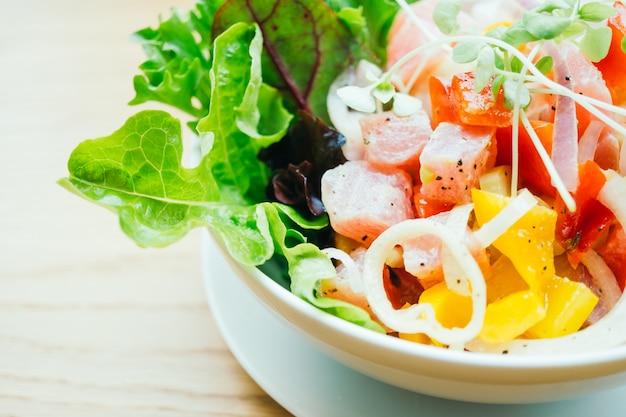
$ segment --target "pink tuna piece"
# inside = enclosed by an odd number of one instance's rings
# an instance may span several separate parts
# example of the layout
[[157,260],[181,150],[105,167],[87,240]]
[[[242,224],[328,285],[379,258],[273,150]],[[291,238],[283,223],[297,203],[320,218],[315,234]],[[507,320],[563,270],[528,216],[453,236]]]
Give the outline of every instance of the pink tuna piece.
[[[441,251],[442,251],[442,244],[440,239],[431,235],[425,235],[406,242],[402,243],[404,266],[405,270],[416,277],[420,283],[424,288],[428,288],[444,279]],[[484,272],[489,265],[489,256],[485,248],[483,248],[471,233],[465,233],[464,238],[464,242]],[[428,218],[440,223],[446,223],[449,212],[444,212]],[[469,227],[465,230],[469,232]]]
[[387,167],[391,166],[405,170],[410,173],[416,173],[419,167],[419,157],[432,131],[430,119],[423,109],[410,116],[398,116],[391,111],[371,115],[364,118],[360,121],[365,145],[364,159],[377,166]]
[[457,204],[471,201],[470,192],[472,188],[478,188],[480,177],[485,170],[493,166],[496,154],[492,154],[495,142],[494,136],[496,128],[477,126],[464,126],[452,123],[442,122],[434,130],[420,157],[420,178],[422,182],[420,193],[428,198],[443,202]]
[[392,225],[414,217],[411,201],[412,195],[412,182],[410,176],[404,171],[392,168],[384,170],[377,169],[370,163],[366,161],[349,161],[339,166],[325,172],[322,178],[321,189],[322,200],[328,213],[331,225],[337,233],[363,243],[367,247],[381,233]]

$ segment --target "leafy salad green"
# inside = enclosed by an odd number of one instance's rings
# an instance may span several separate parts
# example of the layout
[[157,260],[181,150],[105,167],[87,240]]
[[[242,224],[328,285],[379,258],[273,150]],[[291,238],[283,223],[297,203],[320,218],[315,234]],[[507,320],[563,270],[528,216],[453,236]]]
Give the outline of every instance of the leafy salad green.
[[237,261],[249,265],[262,265],[272,260],[284,265],[293,293],[322,309],[357,324],[382,332],[382,328],[364,310],[342,301],[321,297],[316,289],[319,280],[335,275],[334,266],[318,247],[328,234],[328,221],[325,215],[317,216],[274,201],[266,195],[273,172],[258,156],[259,152],[279,142],[299,120],[306,119],[319,126],[319,141],[327,140],[329,131],[326,98],[330,85],[347,66],[362,58],[384,63],[384,42],[398,5],[385,0],[357,1],[334,1],[308,0],[286,1],[200,0],[189,14],[174,9],[170,18],[160,22],[157,28],[146,28],[133,35],[144,47],[147,59],[139,68],[144,72],[133,79],[136,95],[130,103],[160,102],[181,110],[192,117],[189,126],[200,142],[200,160],[196,166],[188,167],[183,165],[183,131],[180,121],[165,111],[139,111],[109,136],[84,141],[71,153],[68,164],[69,176],[58,181],[61,186],[116,213],[123,231],[139,245],[145,247],[163,247],[181,239],[191,228],[208,227]]

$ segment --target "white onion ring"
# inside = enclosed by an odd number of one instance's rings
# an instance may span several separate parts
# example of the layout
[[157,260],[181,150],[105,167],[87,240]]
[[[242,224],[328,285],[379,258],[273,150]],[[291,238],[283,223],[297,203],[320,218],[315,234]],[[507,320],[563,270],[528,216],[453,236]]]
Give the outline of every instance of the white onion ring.
[[[403,333],[423,333],[436,340],[453,348],[462,348],[466,342],[476,337],[483,325],[486,307],[486,287],[484,278],[476,261],[458,236],[446,225],[424,218],[403,221],[392,226],[375,239],[365,255],[363,270],[363,277],[368,301],[377,317],[388,327]],[[436,320],[434,310],[429,303],[415,304],[405,309],[395,310],[387,296],[382,278],[385,265],[386,254],[399,244],[423,235],[433,235],[441,239],[443,244],[447,246],[454,261],[464,266],[471,287],[472,309],[472,317],[465,327],[446,328]]]
[[330,247],[320,250],[330,259],[335,259],[340,261],[345,267],[348,282],[352,291],[356,294],[360,294],[364,292],[363,284],[360,272],[356,264],[350,255],[339,249]]

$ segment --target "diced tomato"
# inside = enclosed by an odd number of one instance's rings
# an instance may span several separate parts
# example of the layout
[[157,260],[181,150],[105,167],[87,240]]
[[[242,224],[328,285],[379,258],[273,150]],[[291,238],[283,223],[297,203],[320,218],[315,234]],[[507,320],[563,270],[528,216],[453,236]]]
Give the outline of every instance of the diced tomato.
[[420,185],[414,187],[414,202],[416,215],[420,218],[424,218],[432,216],[443,212],[448,211],[454,207],[454,203],[437,200],[424,195],[420,191]]
[[431,77],[429,81],[429,90],[431,105],[431,125],[434,130],[440,122],[460,123],[458,115],[450,97],[451,80],[449,78],[439,77]]
[[576,212],[570,212],[567,208],[558,194],[554,204],[558,214],[556,228],[556,237],[559,242],[568,252],[568,258],[571,264],[576,267],[588,249],[592,247],[606,231],[615,219],[614,213],[597,200],[598,193],[606,182],[606,178],[600,167],[594,161],[587,161],[579,165],[579,174],[580,182],[573,196],[576,203]]
[[622,40],[626,34],[626,6],[621,2],[615,2],[614,7],[619,11],[615,15],[608,19],[608,26],[612,31],[612,42],[608,53],[606,57],[594,65],[602,72],[604,79],[610,91],[614,104],[623,104],[626,100],[626,80],[624,76],[624,68],[626,68],[626,54],[622,51],[621,46]]
[[617,223],[611,227],[609,233],[605,242],[598,248],[598,252],[615,275],[619,286],[622,291],[624,291],[626,284],[626,233],[620,223]]
[[[520,126],[518,138],[519,172],[519,176],[524,186],[537,195],[543,195],[551,197],[555,197],[556,193],[555,189],[551,182],[551,178],[532,141],[527,130],[522,126]],[[512,161],[512,128],[510,127],[499,128],[496,133],[497,143],[497,156],[496,165],[511,165]],[[540,121],[531,121],[532,127],[549,156],[552,148],[553,123]]]
[[429,88],[432,111],[432,126],[434,130],[440,122],[448,122],[476,126],[504,127],[511,125],[512,111],[505,108],[504,103],[504,94],[501,88],[494,102],[490,83],[479,92],[475,91],[474,82],[474,72],[466,72],[453,75],[451,79],[440,77],[431,77],[429,81]]
[[475,80],[473,72],[464,72],[453,76],[451,81],[450,90],[450,99],[455,108],[461,122],[468,125],[481,126],[503,127],[511,125],[512,115],[512,111],[504,107],[504,91],[500,89],[494,102],[491,83],[486,86],[480,91],[475,91]]
[[395,309],[399,309],[408,303],[409,304],[413,304],[417,303],[421,294],[424,290],[417,278],[400,268],[385,268],[383,275],[383,281],[386,293],[388,298]]

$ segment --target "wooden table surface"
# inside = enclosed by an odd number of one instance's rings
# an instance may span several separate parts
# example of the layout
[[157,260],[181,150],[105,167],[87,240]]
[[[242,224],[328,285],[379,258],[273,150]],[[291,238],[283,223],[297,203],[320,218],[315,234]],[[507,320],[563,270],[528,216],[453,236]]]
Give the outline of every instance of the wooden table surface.
[[193,0],[112,0],[95,2],[76,0],[17,0],[0,2],[0,416],[92,417],[105,416],[276,416],[289,415],[250,379],[229,351],[217,329],[205,299],[200,262],[200,230],[166,249],[140,249],[119,230],[116,217],[106,210],[86,202],[62,189],[54,181],[66,175],[67,156],[80,140],[112,134],[132,113],[155,105],[131,107],[126,104],[133,96],[132,78],[144,56],[140,46],[128,40],[132,31],[157,24],[159,16],[169,16],[171,6],[193,7]]

